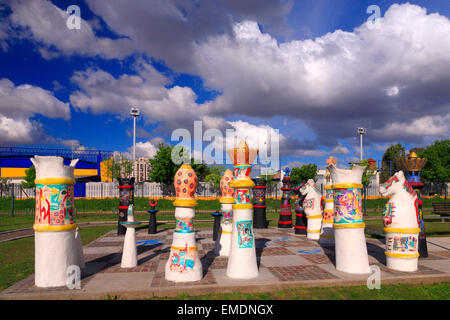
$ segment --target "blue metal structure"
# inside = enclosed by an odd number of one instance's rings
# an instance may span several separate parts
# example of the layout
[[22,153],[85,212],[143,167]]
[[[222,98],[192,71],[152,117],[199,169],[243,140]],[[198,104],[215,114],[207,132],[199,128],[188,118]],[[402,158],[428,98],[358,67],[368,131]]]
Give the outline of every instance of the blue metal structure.
[[69,165],[72,159],[80,159],[75,168],[76,169],[87,169],[88,172],[94,172],[94,174],[89,174],[81,178],[77,178],[77,182],[74,187],[75,197],[86,197],[86,188],[85,183],[91,181],[101,181],[101,162],[110,158],[114,155],[112,151],[89,150],[77,150],[57,148],[35,147],[13,146],[0,146],[0,176],[4,177],[4,172],[17,172],[18,176],[25,168],[29,168],[33,165],[30,159],[36,155],[43,156],[59,156],[64,158],[64,164]]

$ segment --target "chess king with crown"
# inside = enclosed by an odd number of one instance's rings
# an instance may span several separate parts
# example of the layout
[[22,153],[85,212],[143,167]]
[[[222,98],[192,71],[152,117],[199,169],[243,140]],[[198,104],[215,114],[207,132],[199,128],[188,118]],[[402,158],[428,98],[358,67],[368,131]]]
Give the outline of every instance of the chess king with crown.
[[253,206],[251,198],[251,188],[255,185],[250,176],[253,162],[258,154],[258,149],[250,149],[245,141],[241,141],[238,148],[234,148],[227,151],[234,165],[233,167],[234,179],[231,183],[231,187],[235,189],[234,196],[232,227],[232,234],[230,251],[227,268],[226,275],[231,278],[242,279],[248,279],[258,277],[258,271],[253,228]]
[[203,274],[202,267],[197,248],[193,223],[195,212],[194,208],[197,204],[195,197],[195,193],[198,182],[198,179],[190,164],[183,164],[175,174],[174,183],[176,194],[176,199],[173,203],[175,207],[176,228],[173,234],[173,239],[169,259],[166,264],[165,271],[165,279],[176,282],[196,281],[201,280]]

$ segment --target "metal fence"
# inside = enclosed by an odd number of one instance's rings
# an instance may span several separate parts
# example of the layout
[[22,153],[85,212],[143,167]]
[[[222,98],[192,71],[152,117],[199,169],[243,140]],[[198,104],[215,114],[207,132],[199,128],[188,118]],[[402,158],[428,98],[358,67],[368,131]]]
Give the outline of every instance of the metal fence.
[[[167,186],[160,183],[148,182],[135,183],[135,197],[174,197],[175,193],[173,185]],[[115,198],[119,196],[118,182],[88,182],[86,185],[86,198]],[[0,197],[11,197],[12,195],[17,199],[35,198],[35,188],[23,188],[21,184],[9,184],[0,188]],[[421,191],[423,196],[432,196],[436,195],[443,196],[447,196],[450,184],[426,183]],[[216,198],[221,196],[220,189],[209,183],[203,182],[199,182],[196,192],[196,196],[206,198]],[[282,193],[281,188],[282,184],[278,183],[267,186],[266,193],[267,198],[281,197]],[[371,182],[366,190],[366,195],[370,197],[380,197],[378,182]],[[317,187],[323,192],[324,185],[321,181],[317,181]]]

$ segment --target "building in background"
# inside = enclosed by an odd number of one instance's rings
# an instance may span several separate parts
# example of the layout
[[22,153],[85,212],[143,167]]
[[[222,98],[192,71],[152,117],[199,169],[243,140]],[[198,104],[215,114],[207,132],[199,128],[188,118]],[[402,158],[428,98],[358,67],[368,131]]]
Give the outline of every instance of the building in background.
[[150,165],[149,158],[144,157],[140,157],[135,160],[135,170],[136,174],[135,181],[138,182],[150,181],[150,177],[149,175],[150,169]]

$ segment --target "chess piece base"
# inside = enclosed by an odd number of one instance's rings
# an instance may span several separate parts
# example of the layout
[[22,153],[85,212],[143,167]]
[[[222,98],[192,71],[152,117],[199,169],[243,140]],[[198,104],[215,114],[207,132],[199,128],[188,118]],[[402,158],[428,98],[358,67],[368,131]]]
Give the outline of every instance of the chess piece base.
[[71,265],[78,265],[77,242],[75,238],[75,229],[71,229],[73,230],[49,232],[35,232],[35,285],[38,287],[55,287],[66,286],[68,277],[67,268]]
[[227,277],[238,279],[249,279],[257,277],[259,273],[257,263],[255,243],[253,233],[251,229],[252,237],[251,243],[246,248],[239,244],[239,237],[237,225],[242,222],[248,221],[252,222],[253,209],[235,209],[233,212],[232,234],[230,251],[226,273]]
[[364,228],[334,228],[335,241],[336,269],[339,271],[356,274],[365,274],[370,272],[366,242],[364,232]]

